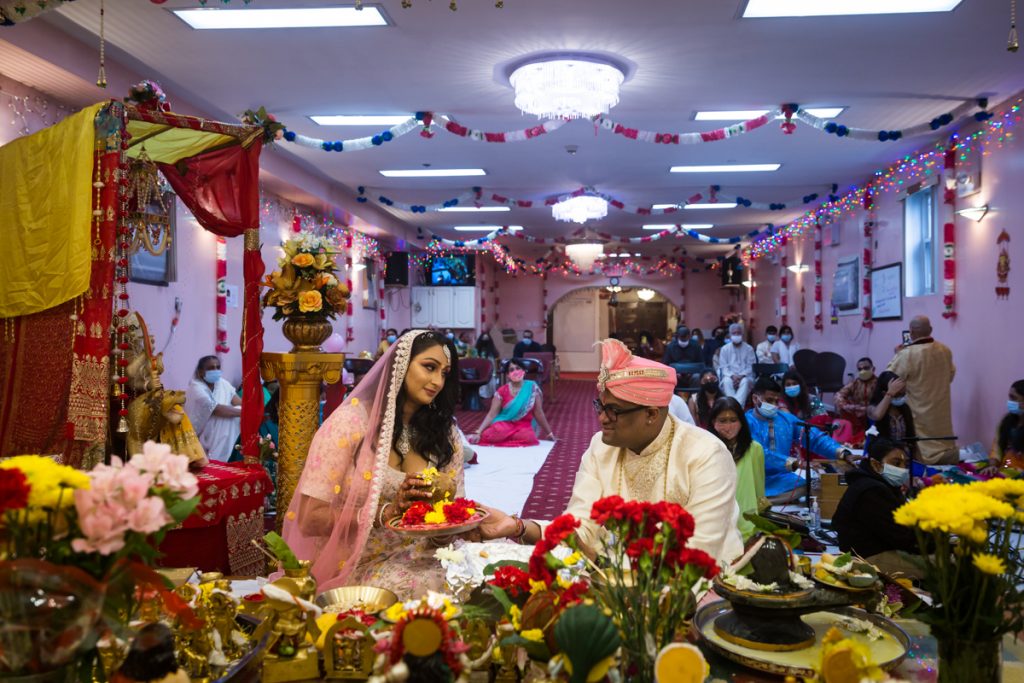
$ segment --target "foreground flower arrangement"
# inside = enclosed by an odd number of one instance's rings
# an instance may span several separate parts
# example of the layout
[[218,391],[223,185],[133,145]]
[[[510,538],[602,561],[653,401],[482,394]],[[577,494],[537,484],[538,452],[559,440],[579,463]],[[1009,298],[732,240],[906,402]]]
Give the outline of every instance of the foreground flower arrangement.
[[1024,530],[1024,480],[992,479],[968,484],[941,484],[928,487],[893,514],[898,524],[914,528],[921,549],[925,573],[925,587],[933,594],[933,606],[918,611],[917,616],[929,625],[939,644],[939,680],[945,683],[998,679],[999,645],[1003,634],[1018,632],[1024,625],[1024,562],[1021,555],[1021,535]]

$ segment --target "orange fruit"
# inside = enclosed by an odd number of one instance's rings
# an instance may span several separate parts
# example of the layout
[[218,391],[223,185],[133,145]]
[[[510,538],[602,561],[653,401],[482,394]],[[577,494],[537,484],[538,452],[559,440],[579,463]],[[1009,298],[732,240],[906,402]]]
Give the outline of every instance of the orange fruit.
[[693,645],[686,643],[673,643],[664,647],[659,653],[655,662],[655,680],[659,683],[702,683],[710,673],[710,668],[700,651]]
[[861,673],[854,659],[853,653],[850,649],[839,647],[826,654],[822,662],[822,676],[824,683],[858,683],[861,679]]

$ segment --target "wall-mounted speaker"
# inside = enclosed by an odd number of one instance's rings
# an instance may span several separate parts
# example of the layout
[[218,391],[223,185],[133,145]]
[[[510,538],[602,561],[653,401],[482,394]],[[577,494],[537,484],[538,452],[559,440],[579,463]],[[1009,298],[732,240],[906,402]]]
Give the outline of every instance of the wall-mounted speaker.
[[386,259],[385,286],[408,286],[409,282],[409,256],[408,252],[395,251],[388,253]]

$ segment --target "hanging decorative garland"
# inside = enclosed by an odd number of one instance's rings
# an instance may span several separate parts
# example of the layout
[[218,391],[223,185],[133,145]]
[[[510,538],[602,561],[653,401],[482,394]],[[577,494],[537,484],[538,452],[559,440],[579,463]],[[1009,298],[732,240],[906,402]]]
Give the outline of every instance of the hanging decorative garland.
[[820,331],[824,330],[822,304],[822,284],[823,280],[822,261],[822,226],[818,222],[815,227],[814,236],[814,321],[813,326],[815,330]]
[[1004,228],[999,235],[996,242],[999,253],[996,266],[997,284],[995,291],[998,299],[1008,299],[1010,292],[1010,288],[1008,284],[1008,277],[1010,270],[1010,259],[1008,249],[1010,237]]
[[977,98],[979,99],[966,101],[949,112],[934,118],[928,122],[902,129],[890,130],[883,130],[849,127],[815,116],[800,108],[793,115],[802,122],[826,133],[842,138],[846,137],[859,140],[896,141],[906,137],[911,137],[936,131],[952,123],[976,108],[981,110],[974,114],[974,120],[981,122],[991,118],[992,114],[986,111],[988,104],[987,98]]
[[686,315],[686,268],[680,268],[680,295],[678,307],[679,322],[685,325]]
[[944,171],[945,181],[943,203],[946,213],[946,219],[943,230],[943,296],[944,310],[942,316],[947,319],[956,318],[956,231],[955,227],[956,171],[956,149],[952,147],[946,151],[944,159]]
[[862,292],[863,302],[862,327],[869,329],[873,327],[871,311],[872,307],[871,269],[873,265],[873,234],[877,219],[874,192],[870,186],[864,196],[863,208],[866,214],[863,224]]
[[227,291],[226,276],[227,272],[226,249],[226,239],[219,236],[216,239],[216,344],[215,349],[218,354],[224,354],[229,353],[227,322]]
[[770,121],[782,115],[782,108],[776,108],[763,115],[737,124],[705,132],[675,133],[657,132],[628,127],[614,121],[605,115],[598,115],[592,119],[596,125],[602,129],[632,140],[654,144],[677,145],[689,145],[713,142],[729,139],[748,133],[765,125]]
[[787,252],[784,249],[781,254],[780,265],[780,317],[781,325],[788,325],[788,286]]

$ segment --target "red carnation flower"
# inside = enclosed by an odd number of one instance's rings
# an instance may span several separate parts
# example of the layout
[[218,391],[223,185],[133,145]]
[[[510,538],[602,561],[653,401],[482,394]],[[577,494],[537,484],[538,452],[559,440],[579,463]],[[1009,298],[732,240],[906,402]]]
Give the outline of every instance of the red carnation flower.
[[632,560],[637,560],[644,555],[653,555],[654,548],[653,541],[649,538],[640,538],[629,543],[626,548],[626,555]]
[[554,577],[548,566],[545,554],[534,553],[530,558],[528,563],[529,569],[529,578],[535,581],[542,581],[549,587],[554,579]]
[[9,510],[21,509],[27,506],[29,497],[30,487],[23,472],[18,469],[0,469],[0,515]]
[[402,525],[412,526],[413,525],[420,525],[424,524],[426,514],[430,513],[433,509],[431,505],[423,501],[415,501],[402,516]]
[[549,549],[554,547],[570,536],[580,525],[580,521],[576,519],[571,515],[566,514],[555,518],[547,528],[544,535],[544,540]]
[[584,581],[576,581],[567,588],[561,595],[559,599],[559,608],[564,609],[574,604],[581,602],[589,590],[589,584]]
[[717,575],[719,571],[719,567],[713,558],[702,550],[684,547],[679,552],[678,559],[680,566],[688,565],[692,565],[701,569],[704,577],[710,579]]
[[503,589],[512,597],[528,594],[530,589],[529,581],[530,577],[526,572],[514,566],[501,566],[496,569],[494,577],[489,583]]
[[591,514],[591,518],[601,526],[623,505],[624,501],[620,496],[614,495],[600,499],[593,504]]

